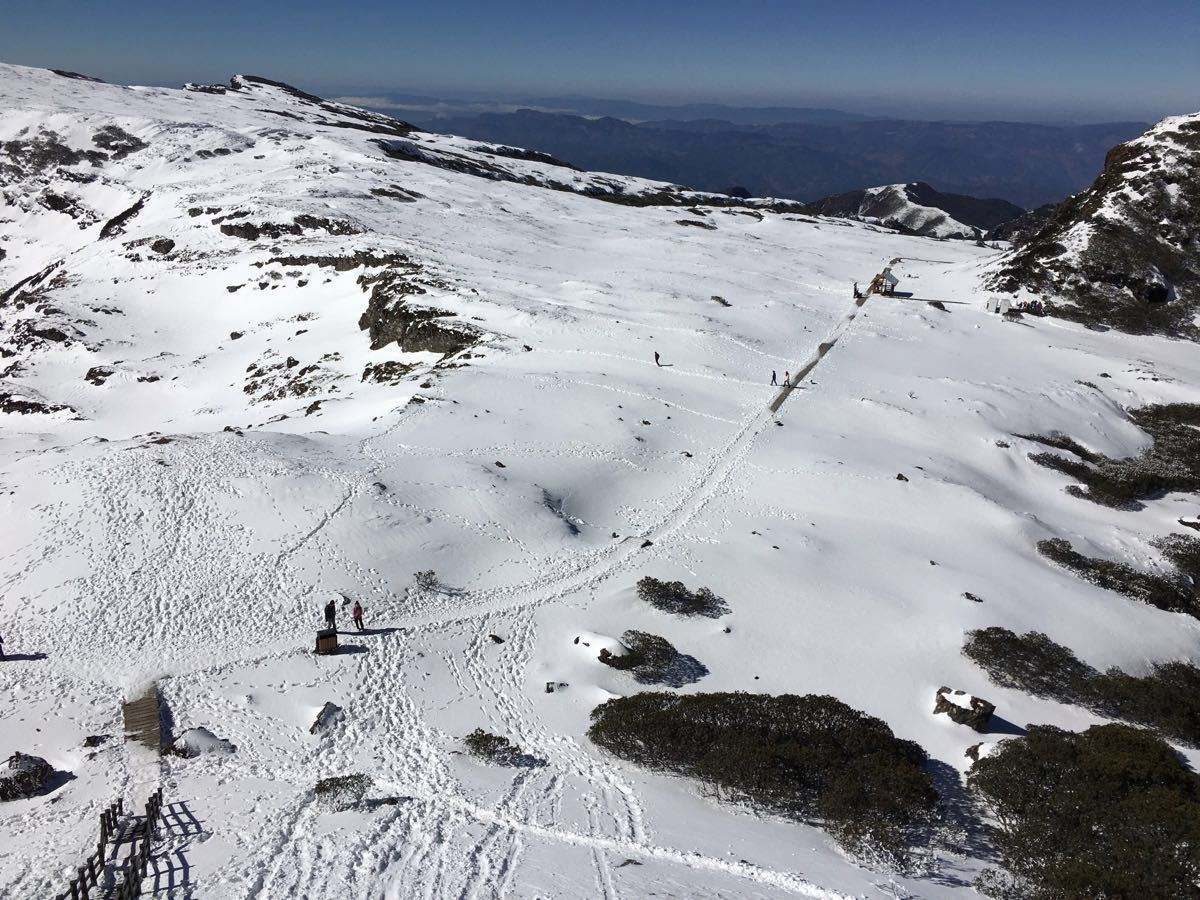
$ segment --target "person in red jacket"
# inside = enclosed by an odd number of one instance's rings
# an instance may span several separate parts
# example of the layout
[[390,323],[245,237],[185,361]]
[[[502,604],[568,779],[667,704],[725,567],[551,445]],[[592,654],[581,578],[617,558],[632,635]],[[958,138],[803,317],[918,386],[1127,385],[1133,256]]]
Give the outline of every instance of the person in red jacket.
[[360,602],[356,600],[352,610],[352,621],[360,632],[365,630],[363,622],[363,618],[364,610]]

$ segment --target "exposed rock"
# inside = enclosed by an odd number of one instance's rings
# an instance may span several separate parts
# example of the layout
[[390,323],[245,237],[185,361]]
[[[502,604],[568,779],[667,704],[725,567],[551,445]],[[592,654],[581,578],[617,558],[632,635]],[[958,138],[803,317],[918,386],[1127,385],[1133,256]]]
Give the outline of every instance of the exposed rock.
[[17,751],[7,759],[7,767],[0,770],[0,801],[10,801],[34,797],[44,791],[55,774],[53,767],[44,759]]
[[430,307],[409,305],[407,298],[414,294],[424,294],[426,290],[409,279],[413,266],[406,271],[391,268],[375,276],[359,276],[359,285],[371,290],[368,306],[359,320],[359,328],[369,332],[372,349],[379,349],[394,342],[405,352],[430,351],[446,356],[462,351],[483,339],[483,332],[475,326],[453,318],[451,311]]
[[148,147],[150,145],[116,125],[109,124],[99,129],[92,137],[93,144],[108,152],[110,160],[119,160]]
[[187,729],[180,734],[171,745],[172,752],[179,756],[186,758],[191,758],[204,754],[231,754],[237,749],[230,741],[218,737],[207,728],[201,726]]
[[168,238],[161,238],[153,241],[150,245],[151,250],[162,255],[168,254],[175,248],[175,241]]
[[1160,333],[1200,339],[1196,315],[1200,308],[1200,232],[1200,113],[1166,119],[1141,136],[1108,152],[1103,171],[1091,187],[1065,200],[1015,252],[1006,257],[989,278],[993,289],[1010,293],[1022,289],[1042,294],[1050,314],[1087,324],[1108,326],[1133,333]]
[[362,381],[397,384],[417,366],[396,361],[385,361],[366,365],[362,375]]
[[100,239],[110,238],[124,233],[124,226],[141,211],[150,195],[143,195],[138,201],[128,208],[110,219],[102,228],[99,235]]
[[911,182],[864,189],[824,198],[806,206],[805,211],[814,214],[854,218],[875,222],[902,232],[932,237],[971,239],[979,238],[984,231],[1022,214],[1021,208],[1005,200],[985,199],[939,192],[926,182]]
[[962,691],[943,686],[936,692],[934,714],[945,714],[954,722],[967,726],[980,733],[986,733],[995,707],[992,703]]
[[224,235],[255,241],[265,236],[275,240],[285,235],[298,236],[307,231],[320,230],[332,235],[339,236],[352,235],[361,233],[361,229],[345,221],[333,220],[302,214],[294,217],[292,223],[264,223],[256,225],[250,222],[238,222],[234,224],[221,224],[220,229]]
[[332,703],[327,701],[319,712],[310,728],[310,734],[316,734],[326,731],[340,723],[344,718],[344,712],[342,708]]
[[89,369],[85,375],[85,380],[94,385],[99,386],[103,385],[107,379],[115,373],[114,369],[102,366],[97,366]]
[[0,413],[31,414],[48,414],[63,411],[75,412],[71,406],[63,404],[49,404],[27,395],[0,391]]

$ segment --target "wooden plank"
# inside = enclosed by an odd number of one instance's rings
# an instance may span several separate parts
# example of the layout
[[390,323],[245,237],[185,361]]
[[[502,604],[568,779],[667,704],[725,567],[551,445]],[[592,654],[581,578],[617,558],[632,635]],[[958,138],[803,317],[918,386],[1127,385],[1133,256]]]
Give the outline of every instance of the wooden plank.
[[138,697],[124,702],[122,708],[126,738],[142,744],[161,754],[163,750],[162,724],[159,693],[156,686],[152,685],[145,693]]

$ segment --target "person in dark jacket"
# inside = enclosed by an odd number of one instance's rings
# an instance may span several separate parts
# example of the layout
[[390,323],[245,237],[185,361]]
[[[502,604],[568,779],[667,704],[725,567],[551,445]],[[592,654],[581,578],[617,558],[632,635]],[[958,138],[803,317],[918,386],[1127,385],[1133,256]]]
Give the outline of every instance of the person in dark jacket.
[[336,623],[335,619],[336,615],[336,607],[333,599],[330,599],[325,606],[324,611],[325,622],[328,628],[336,629]]
[[365,630],[363,620],[364,610],[360,602],[356,599],[352,611],[352,619],[354,624],[360,632]]
[[772,370],[771,381],[771,386],[778,386],[777,375],[776,370]]
[[658,351],[654,351],[654,359],[657,366],[661,366],[660,355]]

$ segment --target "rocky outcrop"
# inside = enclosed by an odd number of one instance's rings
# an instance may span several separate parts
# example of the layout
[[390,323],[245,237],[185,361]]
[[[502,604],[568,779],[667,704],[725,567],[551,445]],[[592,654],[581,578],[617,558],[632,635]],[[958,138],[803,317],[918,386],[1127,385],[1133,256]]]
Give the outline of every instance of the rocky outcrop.
[[203,727],[193,727],[182,732],[172,744],[172,752],[179,756],[186,758],[191,758],[204,754],[231,754],[237,749],[230,741],[220,738],[207,728]]
[[997,291],[1016,293],[1022,290],[1042,295],[1050,314],[1095,326],[1106,326],[1133,333],[1157,333],[1200,339],[1196,316],[1200,308],[1200,117],[1200,113],[1166,119],[1145,134],[1108,152],[1103,171],[1090,188],[1059,204],[1052,215],[991,273],[989,285]]
[[394,342],[405,352],[434,352],[445,356],[460,352],[482,340],[484,333],[473,325],[455,319],[452,312],[434,307],[411,305],[408,300],[409,296],[425,294],[424,288],[412,281],[410,277],[418,268],[410,265],[406,270],[390,269],[376,275],[361,275],[357,281],[364,289],[371,288],[368,306],[358,321],[360,329],[368,331],[372,349],[379,349]]
[[938,689],[935,698],[935,706],[933,711],[935,715],[944,714],[956,723],[967,726],[980,733],[986,733],[996,706],[992,703],[963,691],[943,686]]
[[1025,212],[988,230],[986,237],[990,240],[1007,241],[1017,245],[1022,244],[1048,222],[1060,205],[1056,203],[1050,203]]

